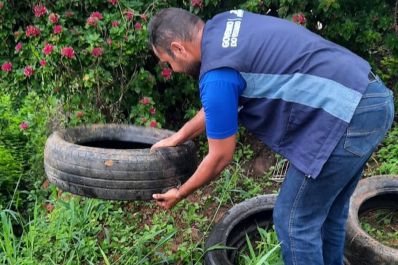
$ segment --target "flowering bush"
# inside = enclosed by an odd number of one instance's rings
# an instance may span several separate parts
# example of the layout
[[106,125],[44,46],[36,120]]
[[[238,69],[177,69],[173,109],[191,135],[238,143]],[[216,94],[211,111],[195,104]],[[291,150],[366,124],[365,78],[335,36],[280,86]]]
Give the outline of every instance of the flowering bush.
[[130,118],[131,118],[135,125],[151,127],[158,128],[160,128],[162,124],[164,121],[163,115],[156,109],[155,105],[156,105],[152,98],[150,97],[143,97],[143,98],[139,100],[139,104],[133,106],[131,110]]
[[[64,126],[72,126],[100,122],[115,122],[132,123],[145,126],[162,127],[177,129],[188,117],[187,113],[193,113],[200,107],[197,84],[188,77],[174,73],[171,69],[160,67],[147,44],[147,25],[152,15],[162,8],[172,6],[182,7],[197,14],[206,20],[218,12],[236,8],[242,8],[259,13],[277,16],[288,19],[345,46],[369,60],[376,70],[391,87],[398,89],[398,60],[397,55],[398,45],[391,5],[381,0],[364,0],[359,6],[355,0],[342,1],[323,1],[317,2],[306,0],[277,1],[271,0],[223,1],[219,0],[165,1],[90,0],[69,2],[65,0],[53,1],[0,1],[0,95],[6,95],[10,97],[14,110],[17,114],[28,95],[35,94],[35,104],[42,104],[43,108],[40,112],[34,111],[17,121],[16,128],[23,134],[36,139],[45,138],[50,131],[46,131],[45,121],[41,121],[44,129],[39,129],[31,120],[42,118],[51,121],[53,115],[63,115],[58,121],[62,121]],[[59,106],[57,113],[45,112],[48,100]],[[32,141],[37,144],[32,149],[42,151],[43,141]],[[150,99],[149,103],[144,104],[143,98]],[[43,117],[43,112],[52,113]]]
[[[126,121],[130,117],[131,103],[146,95],[161,99],[160,93],[156,90],[157,82],[164,83],[170,79],[171,72],[161,74],[157,69],[151,53],[146,44],[146,30],[149,16],[155,11],[156,3],[143,5],[142,3],[128,4],[123,1],[113,1],[81,2],[71,7],[68,1],[57,1],[51,5],[35,4],[25,11],[28,15],[25,20],[13,20],[6,14],[16,12],[15,8],[23,9],[22,5],[1,1],[0,19],[11,23],[8,27],[0,28],[1,35],[7,37],[4,43],[9,52],[0,53],[1,74],[0,91],[8,93],[14,98],[22,97],[32,90],[43,96],[55,95],[63,107],[71,126],[81,122]],[[76,116],[76,112],[86,113]]]
[[[34,190],[29,193],[37,207],[27,220],[35,220],[41,202],[33,198],[44,190],[30,188],[35,180],[41,184],[44,175],[43,158],[44,144],[50,132],[63,126],[73,126],[98,122],[120,122],[146,126],[176,129],[188,118],[194,116],[199,107],[199,100],[197,83],[185,76],[174,73],[171,69],[160,67],[146,43],[148,22],[153,14],[162,8],[171,6],[185,8],[207,20],[220,11],[240,8],[288,19],[344,46],[370,60],[375,69],[390,86],[397,88],[398,60],[398,41],[394,31],[398,31],[393,18],[393,1],[373,0],[356,1],[352,0],[341,1],[333,0],[318,1],[300,0],[233,0],[229,1],[213,0],[129,1],[125,0],[41,1],[10,1],[0,0],[0,190],[0,209],[8,200],[3,196],[13,196],[14,200],[21,202],[21,197],[28,196],[26,192],[13,194],[18,182],[18,190]],[[132,262],[135,254],[130,255],[131,246],[137,247],[124,239],[126,231],[131,234],[131,226],[119,232],[122,221],[113,227],[93,226],[101,229],[80,235],[85,241],[77,240],[68,223],[69,212],[58,220],[66,220],[64,227],[70,237],[59,231],[59,222],[55,222],[54,232],[47,232],[48,214],[43,215],[43,222],[31,222],[23,229],[25,236],[9,237],[18,251],[9,246],[6,256],[0,255],[11,264],[60,264],[66,261],[76,264],[98,264],[107,263],[106,255],[111,262],[121,264]],[[177,254],[167,248],[154,252],[143,240],[143,245],[138,247],[142,259],[135,260],[149,263],[190,264],[187,259],[192,249],[200,256],[197,245],[193,247],[181,245]],[[115,224],[114,219],[104,220],[100,213],[101,224]],[[101,228],[114,233],[111,241]],[[56,201],[56,192],[54,188],[50,201]],[[48,202],[46,209],[50,212],[55,208]],[[145,250],[149,250],[156,255],[154,260]],[[59,243],[50,248],[45,248],[54,242]],[[78,224],[87,223],[84,218]],[[35,235],[42,235],[37,241]],[[36,242],[28,241],[34,237]],[[20,209],[30,209],[14,206]]]

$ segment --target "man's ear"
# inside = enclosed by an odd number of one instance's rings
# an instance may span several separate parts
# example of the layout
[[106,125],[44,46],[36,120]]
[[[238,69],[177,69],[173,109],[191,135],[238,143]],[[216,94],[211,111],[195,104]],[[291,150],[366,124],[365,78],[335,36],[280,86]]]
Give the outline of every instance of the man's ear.
[[184,46],[183,46],[181,42],[174,41],[173,43],[172,41],[170,45],[171,49],[171,51],[175,54],[173,55],[185,56],[186,51]]

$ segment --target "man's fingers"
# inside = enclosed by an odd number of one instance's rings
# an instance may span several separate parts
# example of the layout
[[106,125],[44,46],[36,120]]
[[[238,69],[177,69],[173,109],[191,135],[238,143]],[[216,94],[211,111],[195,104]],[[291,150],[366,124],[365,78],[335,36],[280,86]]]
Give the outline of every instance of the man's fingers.
[[154,153],[156,150],[157,148],[158,150],[159,146],[156,142],[155,144],[151,146],[150,151],[150,153]]
[[152,146],[150,149],[150,152],[151,154],[155,152],[156,147]]
[[160,200],[162,196],[161,194],[154,194],[152,195],[153,199],[158,200]]

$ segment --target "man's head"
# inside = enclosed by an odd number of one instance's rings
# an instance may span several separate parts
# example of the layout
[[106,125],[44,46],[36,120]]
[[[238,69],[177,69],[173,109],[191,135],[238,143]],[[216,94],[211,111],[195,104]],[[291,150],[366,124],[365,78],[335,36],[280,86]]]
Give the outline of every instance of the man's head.
[[149,42],[154,52],[159,59],[161,63],[169,64],[174,72],[183,72],[195,77],[199,76],[200,66],[200,58],[201,52],[200,50],[202,34],[204,23],[200,18],[185,10],[176,8],[168,8],[162,10],[154,16],[149,25]]

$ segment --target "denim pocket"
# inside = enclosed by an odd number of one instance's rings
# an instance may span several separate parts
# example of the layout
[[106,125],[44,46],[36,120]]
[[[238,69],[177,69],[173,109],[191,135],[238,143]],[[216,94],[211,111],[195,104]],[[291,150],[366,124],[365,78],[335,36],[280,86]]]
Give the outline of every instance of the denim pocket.
[[379,97],[369,94],[365,94],[356,110],[350,123],[347,129],[346,137],[344,145],[345,150],[359,156],[363,156],[373,151],[373,150],[383,138],[387,130],[388,116],[390,100],[390,96],[387,89],[386,95],[378,95]]

